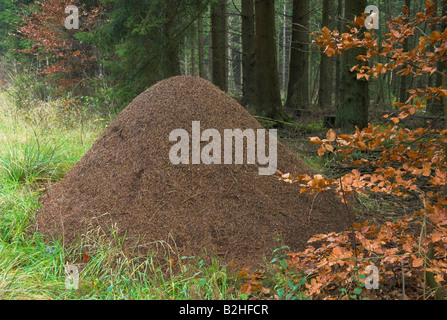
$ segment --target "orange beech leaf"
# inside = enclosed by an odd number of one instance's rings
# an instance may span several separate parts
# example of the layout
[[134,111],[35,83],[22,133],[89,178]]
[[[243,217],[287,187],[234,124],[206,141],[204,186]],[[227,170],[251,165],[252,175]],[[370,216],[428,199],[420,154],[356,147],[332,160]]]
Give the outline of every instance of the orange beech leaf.
[[249,277],[248,276],[248,274],[246,270],[243,270],[238,273],[238,277],[243,278]]
[[263,287],[261,287],[261,292],[266,295],[270,294],[271,290],[267,288]]
[[321,31],[321,35],[322,34],[324,38],[331,38],[331,31],[325,26],[324,26]]
[[437,233],[432,234],[431,239],[432,242],[437,242],[441,241],[444,237],[445,236],[444,234],[440,232],[435,232]]
[[354,21],[354,25],[362,27],[365,26],[365,19],[362,15],[361,17],[356,17]]
[[334,130],[330,129],[327,133],[327,138],[329,142],[334,142],[336,140],[337,136]]
[[311,143],[315,145],[319,145],[323,144],[323,142],[320,138],[316,137],[311,137],[313,138],[310,138]]
[[320,175],[316,175],[309,183],[309,187],[310,186],[313,188],[323,188],[326,184],[324,177]]
[[416,14],[416,18],[423,19],[425,18],[425,14],[421,12],[420,12]]
[[420,267],[424,265],[424,260],[421,258],[417,258],[413,260],[412,265],[412,266],[416,268]]
[[430,39],[433,41],[437,41],[441,36],[438,31],[433,31],[430,36]]
[[343,135],[339,135],[338,138],[341,139],[348,141],[351,141],[352,139],[353,138],[349,135],[341,134]]
[[363,141],[360,141],[356,142],[356,145],[360,150],[365,151],[369,148],[367,146]]
[[402,246],[405,251],[409,253],[413,252],[413,247],[411,243],[412,242],[407,242],[402,245],[404,246]]
[[328,46],[325,51],[325,52],[328,57],[332,57],[332,56],[336,55],[337,52],[336,51],[334,48]]
[[300,181],[304,181],[307,182],[311,180],[311,177],[308,175],[297,175],[297,179]]
[[85,251],[83,252],[82,253],[82,260],[86,262],[88,262],[92,259],[91,258]]
[[325,154],[326,150],[326,149],[325,145],[322,145],[319,150],[318,153],[319,156],[321,157]]
[[400,119],[395,117],[391,119],[395,124],[398,124],[400,121]]
[[309,188],[301,188],[300,193],[301,194],[303,194],[309,191],[311,189]]
[[335,247],[332,252],[337,256],[341,256],[343,253],[342,249],[339,247]]
[[422,175],[428,177],[431,175],[431,164],[429,163],[425,164],[424,163]]
[[289,179],[291,176],[291,174],[289,173],[285,174],[283,174],[282,177],[284,179]]

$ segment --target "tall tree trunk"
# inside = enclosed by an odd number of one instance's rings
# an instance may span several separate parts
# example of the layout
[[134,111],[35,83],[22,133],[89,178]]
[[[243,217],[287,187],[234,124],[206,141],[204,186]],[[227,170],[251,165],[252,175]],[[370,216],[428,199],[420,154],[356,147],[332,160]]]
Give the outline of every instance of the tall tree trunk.
[[389,88],[391,89],[394,96],[397,100],[399,98],[400,88],[400,79],[398,74],[397,76],[397,72],[396,69],[392,71],[391,87]]
[[[333,84],[333,70],[333,59],[329,57],[324,53],[321,53],[320,75],[319,92],[318,106],[324,110],[328,110],[332,106]],[[334,13],[334,0],[323,0],[323,14],[322,25],[327,27],[331,30],[333,29]]]
[[[341,59],[340,55],[337,55],[336,60],[336,65],[335,86],[335,91],[336,93],[340,92],[340,88],[341,70]],[[342,26],[343,6],[343,0],[338,0],[337,3],[337,30],[340,31],[342,30]]]
[[288,61],[289,55],[289,30],[287,21],[288,19],[287,14],[288,2],[284,2],[283,9],[283,15],[282,38],[282,80],[281,78],[282,85],[281,87],[283,92],[286,93],[287,89],[288,74],[289,60]]
[[191,35],[190,39],[191,53],[191,75],[195,76],[196,74],[196,50],[195,37],[196,35],[195,24],[192,24],[191,27]]
[[286,107],[293,109],[308,109],[309,105],[309,42],[310,38],[309,34],[310,0],[293,0],[293,6],[292,29],[292,38],[290,60],[289,77],[287,97]]
[[180,75],[181,71],[179,55],[180,51],[180,44],[177,40],[173,40],[172,37],[175,31],[177,20],[175,6],[175,0],[166,0],[166,6],[164,9],[164,17],[165,21],[162,27],[164,40],[164,52],[162,62],[163,60],[163,78],[168,78],[174,76]]
[[212,44],[212,73],[213,83],[223,91],[228,92],[228,47],[227,49],[228,41],[228,36],[227,29],[228,31],[227,6],[227,0],[219,0],[219,1],[211,5],[211,22]]
[[200,14],[197,21],[198,31],[198,57],[199,71],[199,75],[201,78],[205,78],[205,72],[204,51],[204,38],[203,34],[204,30],[203,25],[203,14]]
[[[443,102],[433,98],[427,107],[427,109],[430,113],[434,115],[442,115],[444,111]],[[439,87],[443,85],[443,80],[441,75],[437,74],[432,76],[432,80],[430,86],[435,87]],[[446,8],[443,8],[443,1],[437,1],[436,3],[438,10],[441,10],[441,16],[445,15]],[[437,31],[441,33],[445,30],[445,23],[443,27],[443,25],[435,24],[432,29],[432,31]],[[444,73],[443,64],[440,60],[437,65],[437,70]],[[438,13],[435,14],[438,16]]]
[[255,13],[254,0],[242,0],[242,48],[243,52],[242,61],[243,83],[243,106],[252,106],[256,105],[256,49],[255,26]]
[[233,47],[234,49],[233,33],[233,29],[232,18],[231,20],[229,15],[227,18],[227,27],[228,32],[227,41],[228,41],[227,46],[227,51],[228,63],[227,61],[228,69],[228,73],[227,77],[228,85],[228,92],[233,91],[234,91],[236,87],[235,83],[234,68],[234,55],[233,57],[234,52]]
[[[400,86],[399,101],[403,103],[405,103],[407,100],[409,96],[408,91],[407,93],[408,87],[408,76],[401,76],[400,79]],[[411,0],[405,0],[405,4],[408,10],[408,15],[410,15],[411,9]],[[408,52],[409,51],[409,47],[408,38],[403,44],[403,48],[404,52]],[[408,19],[406,19],[404,23],[408,23]]]
[[[211,32],[207,32],[209,33],[204,34],[204,48],[208,49],[208,53],[204,58],[205,70],[206,78],[212,82],[212,76],[213,78],[212,71],[212,67],[213,61],[212,54],[213,56],[212,50],[213,52],[212,43],[212,37]],[[204,27],[205,30],[211,30],[211,19],[208,19],[209,23],[205,26]]]
[[199,77],[204,78],[205,78],[205,54],[203,36],[203,14],[200,14],[198,18],[197,19],[197,30],[198,36],[197,34],[198,43],[197,48],[198,46],[199,66]]
[[[442,83],[443,89],[447,89],[447,75],[445,75],[447,71],[447,61],[443,61],[445,62],[442,62],[442,71],[445,74],[442,76]],[[447,97],[443,97],[442,99],[444,112],[445,122],[446,120],[446,127],[447,125]],[[442,11],[441,16],[445,15],[447,11],[447,0],[442,0],[441,3]],[[442,30],[445,30],[447,27],[447,23],[444,19],[444,21],[442,24]],[[447,195],[447,185],[445,189]],[[447,148],[446,146],[446,150],[447,152]]]
[[[241,35],[237,31],[233,31],[232,38],[232,65],[234,81],[235,89],[237,92],[241,92],[242,78],[242,63],[240,47],[241,43]],[[240,16],[234,16],[231,23],[232,25],[231,30],[237,30],[237,27],[240,26]]]
[[[341,83],[336,118],[336,125],[345,128],[352,128],[357,125],[360,129],[368,126],[369,96],[369,85],[367,80],[357,80],[357,73],[349,70],[354,66],[360,64],[356,57],[365,53],[364,49],[351,49],[342,55],[341,66]],[[364,12],[367,5],[367,0],[345,0],[345,19],[349,20],[351,25],[355,18],[355,16],[359,17]],[[344,30],[347,32],[350,30]]]
[[268,117],[274,119],[282,120],[287,118],[282,106],[280,91],[280,85],[278,67],[278,61],[275,38],[275,0],[256,0],[255,4],[256,26],[256,41],[257,45],[256,58],[257,80],[257,106],[259,111],[263,113]]

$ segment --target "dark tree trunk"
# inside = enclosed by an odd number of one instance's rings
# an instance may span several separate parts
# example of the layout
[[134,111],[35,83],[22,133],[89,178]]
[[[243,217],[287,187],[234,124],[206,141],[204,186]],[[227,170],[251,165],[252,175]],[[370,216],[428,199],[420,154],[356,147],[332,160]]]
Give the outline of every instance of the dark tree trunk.
[[228,40],[227,28],[228,23],[227,16],[227,0],[219,0],[219,1],[211,5],[211,22],[212,44],[212,73],[213,83],[223,91],[228,92],[228,52],[227,48]]
[[[407,100],[409,96],[408,91],[407,93],[408,87],[408,76],[401,76],[400,79],[400,86],[399,101],[403,103],[405,103]],[[403,48],[404,52],[408,52],[409,48],[408,38],[403,44]],[[406,4],[408,10],[408,14],[410,14],[411,10],[411,0],[405,0],[405,6]],[[408,19],[406,19],[405,23],[408,23]]]
[[175,31],[177,21],[176,16],[177,14],[173,7],[175,7],[175,0],[166,0],[166,6],[164,9],[164,15],[165,21],[162,28],[163,29],[164,43],[164,52],[162,60],[163,62],[163,78],[168,78],[174,76],[180,75],[181,73],[179,54],[180,50],[180,44],[178,41],[171,39]]
[[310,0],[293,0],[293,6],[292,29],[292,36],[290,60],[289,77],[287,97],[287,101],[286,106],[291,109],[309,109],[309,44],[310,38],[309,34]]
[[255,26],[255,13],[254,0],[242,0],[242,46],[243,54],[242,61],[243,83],[243,106],[252,106],[256,105],[256,49]]
[[[444,112],[445,122],[446,120],[446,127],[447,125],[447,97],[443,97],[442,99]],[[442,0],[441,2],[442,10],[442,14],[440,15],[444,16],[446,14],[447,10],[447,0]],[[443,89],[447,89],[447,76],[443,75],[445,76],[442,76],[442,83]],[[443,61],[442,64],[442,69],[444,73],[447,72],[447,61]],[[445,30],[447,27],[447,23],[444,19],[444,21],[442,25],[442,30]],[[446,194],[447,192],[447,185],[445,188]],[[447,151],[447,146],[446,149]]]
[[[236,32],[233,32],[232,39],[232,71],[234,82],[235,88],[234,88],[237,92],[241,92],[242,78],[242,65],[241,52],[239,48],[241,43],[241,35]],[[240,24],[240,18],[236,16],[232,18],[231,26],[232,25],[231,29],[235,31]]]
[[[319,100],[318,106],[324,110],[328,110],[332,106],[333,84],[334,74],[333,76],[334,68],[334,58],[328,57],[325,53],[321,53],[320,75],[319,92]],[[327,27],[331,30],[333,29],[334,13],[334,0],[323,0],[323,16],[322,25]]]
[[257,45],[256,58],[257,80],[257,106],[259,111],[267,117],[274,119],[282,120],[287,118],[282,108],[278,67],[277,49],[275,39],[275,0],[256,0],[255,10],[256,20],[256,41]]
[[196,44],[195,39],[196,33],[195,26],[193,23],[191,26],[191,37],[190,41],[191,51],[191,75],[195,76],[196,74]]
[[[442,115],[444,111],[443,102],[442,100],[432,99],[427,107],[429,112],[434,115]],[[439,87],[443,85],[443,81],[442,76],[438,74],[434,74],[431,78],[431,84],[429,84],[433,87]],[[443,2],[438,1],[436,2],[438,9],[438,11],[441,10],[441,15],[442,17],[445,13],[446,8],[442,8],[443,6],[442,7]],[[445,24],[443,30],[443,26],[437,24],[433,26],[433,30],[431,31],[437,31],[441,33],[445,30]],[[437,67],[438,71],[442,72],[444,71],[442,62],[438,62],[438,63]]]
[[[357,80],[357,73],[349,70],[354,66],[360,64],[356,57],[366,52],[362,49],[351,49],[342,55],[341,64],[341,80],[338,104],[337,108],[336,123],[337,127],[350,128],[357,126],[361,129],[367,127],[368,123],[369,99],[369,85],[367,80]],[[364,11],[367,5],[367,0],[345,0],[345,12],[344,17],[350,22],[351,26],[356,16],[359,17]],[[348,32],[350,30],[344,30]]]
[[[335,91],[336,93],[340,92],[340,88],[341,70],[341,57],[337,54],[336,61],[336,65],[335,86]],[[343,6],[343,0],[338,0],[337,3],[337,30],[341,31],[342,30],[342,26]]]
[[203,25],[203,14],[200,14],[197,21],[198,29],[198,57],[199,75],[201,78],[205,78],[205,71],[204,52],[204,38],[203,34],[204,30]]

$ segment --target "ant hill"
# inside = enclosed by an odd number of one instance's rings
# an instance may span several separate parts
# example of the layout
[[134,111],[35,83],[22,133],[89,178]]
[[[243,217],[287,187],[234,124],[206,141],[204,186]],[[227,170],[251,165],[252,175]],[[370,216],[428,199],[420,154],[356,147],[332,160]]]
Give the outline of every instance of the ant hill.
[[[159,82],[136,98],[110,125],[87,153],[42,200],[43,206],[38,215],[38,230],[46,236],[61,239],[66,246],[74,245],[96,229],[107,236],[114,227],[119,235],[125,238],[125,250],[145,256],[154,253],[166,255],[167,251],[184,256],[199,256],[204,252],[217,255],[225,263],[232,262],[239,265],[251,265],[259,263],[281,245],[287,245],[293,250],[303,249],[311,236],[315,234],[343,231],[349,226],[350,220],[343,204],[333,193],[320,193],[316,195],[300,195],[298,186],[278,181],[278,175],[261,175],[259,162],[229,163],[222,161],[193,163],[194,155],[190,155],[190,161],[173,163],[173,149],[177,145],[172,139],[172,132],[188,132],[185,143],[193,153],[195,144],[197,150],[219,150],[217,143],[211,149],[208,142],[194,140],[194,125],[200,124],[201,133],[211,128],[215,138],[220,133],[222,146],[229,130],[252,130],[258,138],[264,127],[239,104],[211,83],[198,77],[180,76]],[[300,174],[313,174],[312,170],[298,157],[279,142],[265,138],[265,155],[275,141],[277,154],[275,168],[285,173]],[[251,154],[244,142],[244,158]],[[180,147],[174,156],[184,151]],[[236,142],[231,150],[237,152]],[[225,148],[221,148],[223,160]],[[184,153],[183,159],[188,160]]]

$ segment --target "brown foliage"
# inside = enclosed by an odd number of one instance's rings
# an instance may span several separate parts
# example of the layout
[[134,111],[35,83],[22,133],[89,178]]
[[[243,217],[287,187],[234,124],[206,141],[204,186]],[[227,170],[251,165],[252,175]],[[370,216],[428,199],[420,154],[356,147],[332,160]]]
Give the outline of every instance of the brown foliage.
[[[313,176],[284,174],[280,179],[288,183],[299,183],[302,193],[312,193],[335,189],[344,200],[349,194],[353,195],[394,197],[398,201],[411,200],[412,206],[404,212],[395,213],[393,220],[377,224],[367,221],[356,223],[346,232],[316,235],[309,242],[309,247],[301,252],[288,254],[288,264],[301,270],[308,277],[306,294],[312,299],[343,299],[359,296],[352,293],[353,288],[363,287],[367,276],[364,272],[367,266],[373,265],[379,268],[381,291],[363,291],[362,296],[372,298],[413,299],[442,298],[442,290],[447,284],[447,229],[446,164],[447,130],[434,129],[429,122],[425,128],[409,129],[402,126],[401,121],[425,108],[427,99],[441,99],[447,92],[444,88],[427,87],[408,91],[412,94],[407,101],[395,105],[401,112],[396,116],[385,116],[389,121],[387,126],[375,126],[371,124],[363,130],[356,129],[355,133],[338,135],[332,130],[328,132],[327,139],[310,138],[311,143],[320,146],[318,154],[322,156],[329,151],[343,156],[343,164],[348,163],[351,170],[337,180],[327,179],[320,175]],[[315,43],[328,55],[342,54],[351,48],[360,47],[366,49],[366,54],[358,57],[359,61],[367,61],[371,66],[360,65],[353,68],[360,78],[368,79],[401,67],[400,75],[411,74],[415,76],[438,73],[437,62],[446,60],[447,40],[447,30],[421,36],[415,48],[406,52],[402,48],[403,41],[413,35],[420,24],[441,23],[447,17],[434,17],[434,3],[427,0],[425,13],[418,13],[411,21],[405,11],[403,16],[386,23],[390,29],[381,45],[371,32],[359,37],[359,27],[364,21],[364,17],[357,19],[349,33],[341,34],[323,27]],[[382,57],[390,60],[386,64],[374,62],[375,57]],[[392,294],[386,295],[383,288],[387,288]],[[354,158],[354,152],[363,156]],[[430,45],[434,50],[428,51]]]
[[93,47],[84,43],[75,37],[76,32],[81,31],[88,31],[97,20],[99,9],[91,10],[88,15],[79,5],[79,14],[82,19],[79,30],[69,30],[65,28],[65,19],[69,16],[65,12],[65,8],[70,5],[76,5],[78,1],[56,0],[36,2],[36,9],[28,15],[23,17],[23,23],[17,32],[19,36],[31,43],[31,47],[21,52],[37,56],[42,63],[40,73],[50,79],[55,80],[55,84],[63,90],[72,89],[77,85],[82,86],[83,80],[96,70],[97,66],[97,59],[93,51]]

